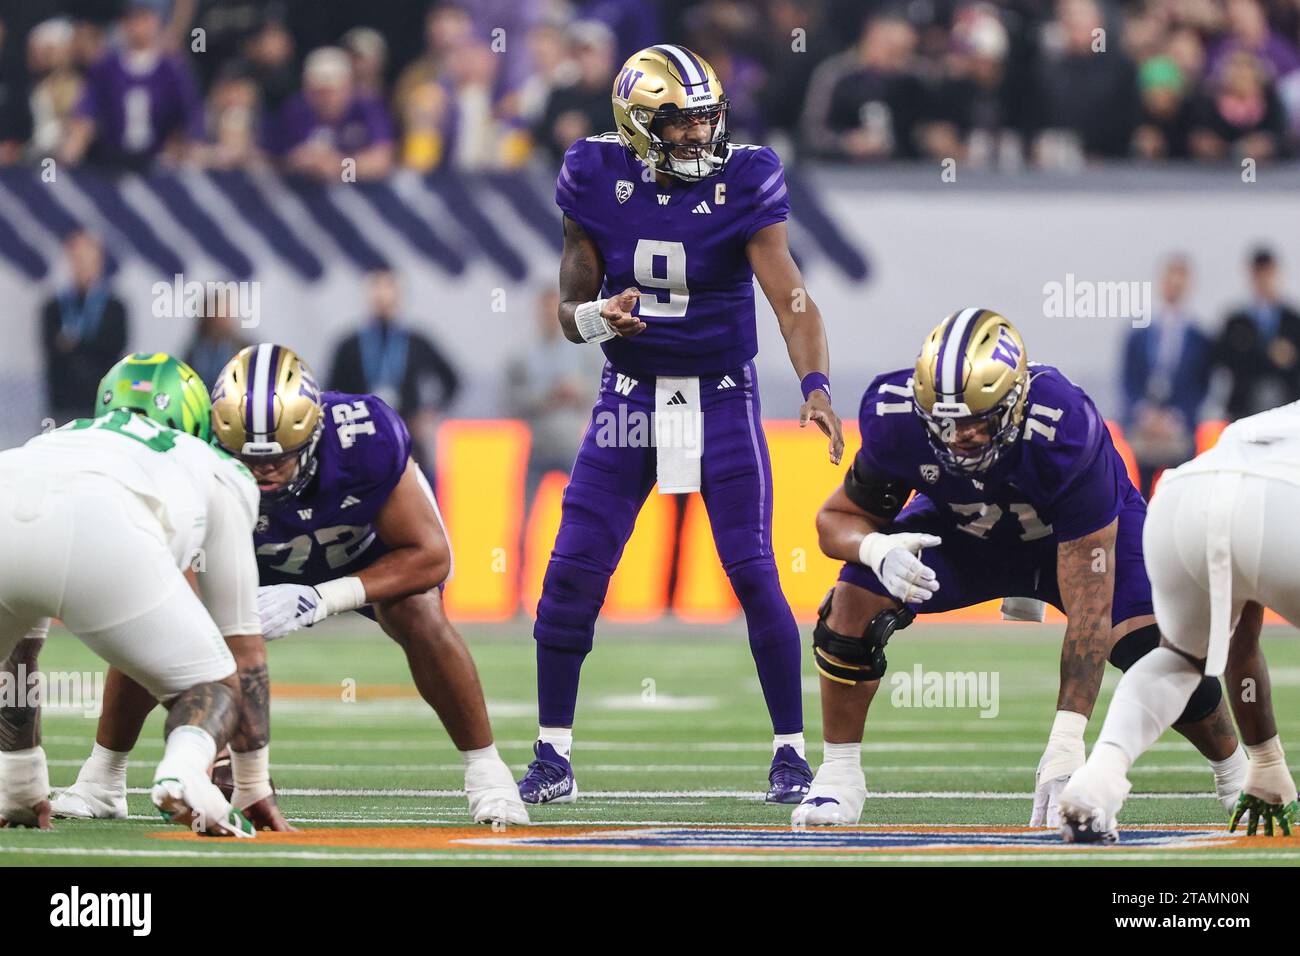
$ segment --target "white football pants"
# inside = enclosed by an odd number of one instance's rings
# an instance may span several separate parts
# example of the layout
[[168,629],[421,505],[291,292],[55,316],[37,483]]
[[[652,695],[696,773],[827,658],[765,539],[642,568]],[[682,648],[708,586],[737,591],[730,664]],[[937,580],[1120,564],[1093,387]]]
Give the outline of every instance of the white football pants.
[[1152,584],[1154,609],[1162,635],[1176,648],[1193,657],[1206,659],[1206,674],[1222,675],[1229,639],[1246,601],[1255,601],[1277,612],[1294,625],[1300,624],[1300,486],[1280,480],[1231,472],[1212,472],[1188,475],[1159,486],[1150,504],[1143,537],[1146,566]]
[[94,652],[164,701],[198,684],[224,679],[234,673],[236,665],[215,623],[177,567],[159,521],[143,500],[111,479],[92,474],[55,478],[42,473],[0,471],[0,661],[7,657],[20,638],[56,616]]

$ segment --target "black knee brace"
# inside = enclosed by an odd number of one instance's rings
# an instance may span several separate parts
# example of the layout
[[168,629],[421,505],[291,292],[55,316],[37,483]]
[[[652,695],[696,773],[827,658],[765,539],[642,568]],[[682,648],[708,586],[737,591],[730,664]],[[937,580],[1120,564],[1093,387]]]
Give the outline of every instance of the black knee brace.
[[[1157,625],[1151,624],[1133,631],[1121,638],[1112,648],[1109,659],[1111,663],[1122,671],[1126,671],[1143,656],[1159,646],[1161,638]],[[1222,699],[1222,686],[1217,678],[1206,677],[1200,683],[1189,700],[1184,710],[1175,723],[1179,724],[1199,722],[1214,713]]]
[[1160,634],[1157,625],[1151,624],[1131,631],[1113,645],[1109,657],[1110,663],[1122,671],[1126,671],[1142,657],[1160,645]]
[[1203,678],[1192,695],[1182,713],[1174,724],[1196,723],[1208,717],[1216,711],[1223,697],[1221,681],[1216,677],[1207,677]]
[[[854,684],[881,679],[888,665],[883,649],[893,633],[908,626],[914,618],[914,613],[908,607],[884,609],[872,618],[861,636],[843,635],[829,628],[826,622],[831,611],[832,589],[820,606],[813,636],[815,666],[822,675],[839,683]],[[827,659],[826,654],[834,655],[838,662]]]

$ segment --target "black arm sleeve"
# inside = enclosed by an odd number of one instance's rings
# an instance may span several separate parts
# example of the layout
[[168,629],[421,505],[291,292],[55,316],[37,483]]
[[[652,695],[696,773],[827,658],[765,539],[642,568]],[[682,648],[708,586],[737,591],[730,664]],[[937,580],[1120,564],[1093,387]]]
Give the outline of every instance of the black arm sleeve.
[[844,489],[847,496],[855,505],[872,515],[891,521],[898,515],[912,490],[903,480],[882,478],[871,473],[862,463],[859,457],[855,456],[845,476]]

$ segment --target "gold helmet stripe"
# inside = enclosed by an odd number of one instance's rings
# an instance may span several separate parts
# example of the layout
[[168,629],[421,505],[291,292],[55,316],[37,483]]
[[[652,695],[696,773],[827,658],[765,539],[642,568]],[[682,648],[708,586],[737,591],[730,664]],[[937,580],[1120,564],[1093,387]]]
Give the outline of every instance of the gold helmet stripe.
[[275,428],[274,412],[275,382],[280,348],[272,343],[260,343],[250,363],[253,369],[252,386],[248,395],[246,413],[246,423],[254,441],[263,442],[270,440],[270,434]]
[[962,388],[962,374],[964,357],[971,333],[976,325],[976,319],[986,311],[981,308],[967,308],[958,314],[951,324],[945,337],[937,359],[939,390],[952,402],[958,401]]

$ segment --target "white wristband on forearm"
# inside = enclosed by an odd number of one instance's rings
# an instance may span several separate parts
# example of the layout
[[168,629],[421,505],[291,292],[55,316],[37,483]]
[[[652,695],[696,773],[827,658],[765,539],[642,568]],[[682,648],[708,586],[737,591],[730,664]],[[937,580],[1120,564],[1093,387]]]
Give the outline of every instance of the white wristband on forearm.
[[859,544],[859,562],[878,575],[881,571],[881,565],[885,556],[897,544],[889,540],[890,536],[879,532],[874,532],[865,536]]
[[364,586],[357,576],[348,576],[325,582],[316,586],[316,590],[322,599],[327,615],[332,615],[359,608],[367,602]]
[[1048,739],[1056,739],[1064,741],[1082,741],[1088,718],[1080,713],[1061,710],[1057,711],[1050,734]]
[[610,326],[608,321],[602,314],[605,298],[582,303],[575,308],[575,322],[579,333],[585,342],[596,344],[615,338],[617,334]]

